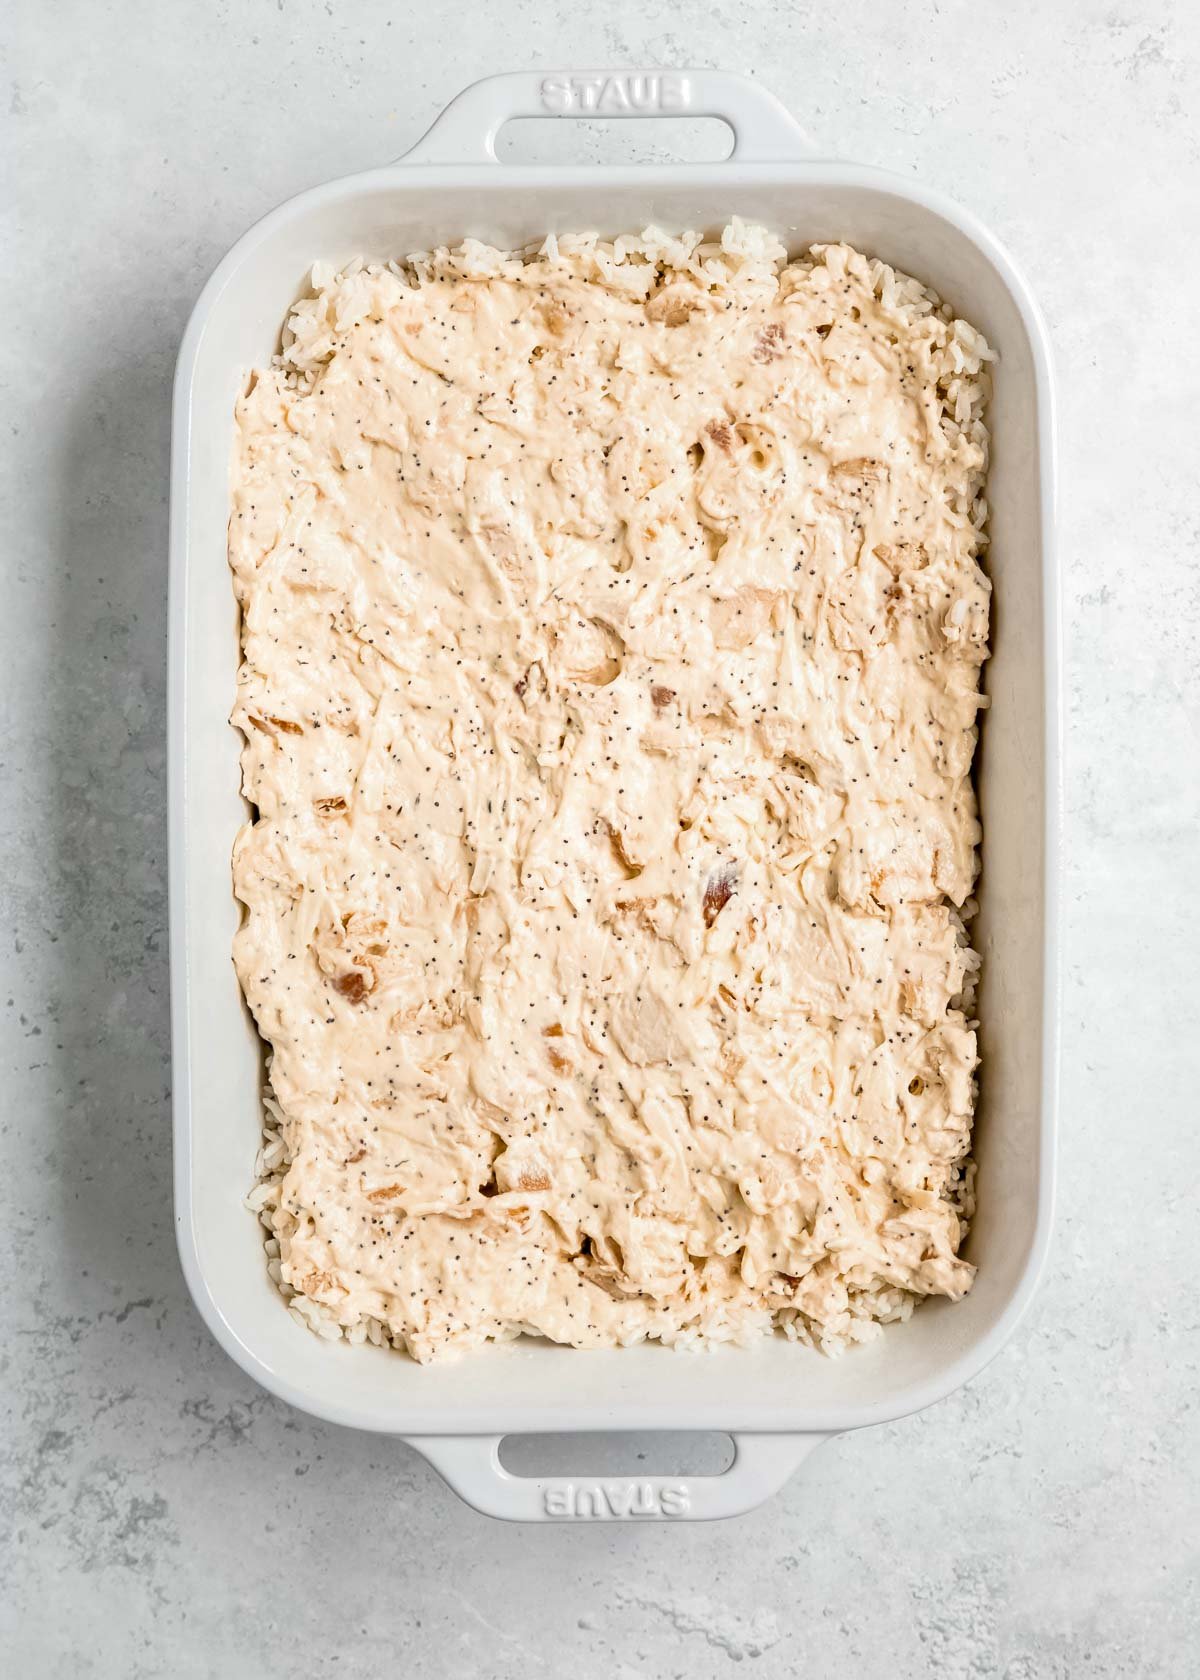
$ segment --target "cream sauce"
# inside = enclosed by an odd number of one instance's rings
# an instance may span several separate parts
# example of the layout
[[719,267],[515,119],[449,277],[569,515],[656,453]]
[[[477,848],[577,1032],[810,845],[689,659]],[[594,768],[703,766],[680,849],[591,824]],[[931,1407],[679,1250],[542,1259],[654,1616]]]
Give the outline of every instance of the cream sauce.
[[285,1153],[267,1205],[283,1284],[355,1337],[372,1320],[420,1359],[526,1329],[578,1346],[734,1339],[775,1326],[831,1348],[907,1313],[915,1296],[962,1294],[976,1041],[961,1002],[976,965],[957,914],[973,889],[979,831],[970,777],[990,593],[980,566],[986,345],[916,285],[843,246],[819,247],[788,267],[765,233],[734,225],[721,245],[565,242],[523,262],[471,245],[407,269],[321,275],[292,318],[287,350],[238,403],[230,554],[244,621],[236,722],[245,733],[243,790],[258,810],[235,849],[235,889],[247,908],[235,962],[270,1057]]

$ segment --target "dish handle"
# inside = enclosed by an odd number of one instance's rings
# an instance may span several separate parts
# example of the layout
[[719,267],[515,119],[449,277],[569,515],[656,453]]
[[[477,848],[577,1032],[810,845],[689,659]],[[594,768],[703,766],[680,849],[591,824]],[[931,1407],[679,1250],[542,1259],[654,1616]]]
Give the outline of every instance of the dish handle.
[[733,73],[710,70],[667,70],[662,68],[636,71],[514,72],[486,77],[466,87],[445,107],[426,133],[399,161],[404,164],[464,164],[497,163],[496,137],[510,119],[530,117],[599,119],[644,117],[717,117],[730,127],[735,138],[731,158],[741,162],[780,162],[810,155],[814,148],[804,131],[777,97],[755,80]]
[[754,1433],[732,1433],[736,1456],[730,1468],[718,1475],[550,1478],[514,1476],[500,1462],[501,1435],[469,1435],[406,1436],[407,1443],[421,1453],[455,1493],[478,1512],[508,1521],[547,1521],[710,1520],[738,1515],[755,1508],[779,1490],[812,1451],[830,1437],[825,1434]]

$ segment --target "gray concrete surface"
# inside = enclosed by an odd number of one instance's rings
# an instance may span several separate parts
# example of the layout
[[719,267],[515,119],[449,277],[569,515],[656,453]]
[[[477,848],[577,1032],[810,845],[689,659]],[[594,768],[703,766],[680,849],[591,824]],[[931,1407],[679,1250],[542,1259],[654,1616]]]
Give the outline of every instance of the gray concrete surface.
[[[734,0],[408,6],[312,0],[16,0],[6,33],[2,569],[3,1092],[0,1668],[17,1680],[298,1676],[630,1680],[632,1676],[1107,1677],[1195,1674],[1200,1640],[1198,1546],[1196,1091],[1200,685],[1200,479],[1196,464],[1196,277],[1200,269],[1200,14],[1183,0],[846,0],[836,8]],[[174,1256],[170,1210],[164,801],[165,566],[169,383],[179,332],[205,274],[249,221],[302,186],[394,157],[462,83],[488,70],[561,62],[704,64],[753,70],[787,99],[830,151],[918,175],[973,206],[1013,248],[1045,306],[1060,371],[1069,748],[1065,1077],[1057,1239],[1047,1287],[1009,1351],[966,1391],[920,1417],[830,1444],[770,1506],[729,1526],[512,1531],[471,1515],[407,1449],[314,1423],[257,1392],[217,1349],[191,1309]]]

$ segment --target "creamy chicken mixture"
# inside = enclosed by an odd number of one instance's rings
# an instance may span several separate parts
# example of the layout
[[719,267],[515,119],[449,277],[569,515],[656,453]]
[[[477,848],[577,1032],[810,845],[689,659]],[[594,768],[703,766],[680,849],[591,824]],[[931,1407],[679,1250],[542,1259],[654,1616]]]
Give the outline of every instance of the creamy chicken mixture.
[[669,238],[553,240],[523,259],[471,243],[399,265],[316,272],[275,365],[256,374],[238,406],[230,553],[244,620],[236,722],[245,733],[244,791],[257,813],[236,844],[237,970],[270,1054],[270,1126],[253,1203],[269,1228],[270,1269],[303,1319],[323,1334],[396,1343],[420,1359],[529,1331],[577,1346],[740,1339],[773,1328],[832,1349],[907,1314],[918,1296],[963,1294],[976,1039],[968,1016],[976,961],[962,926],[980,839],[970,777],[990,591],[980,567],[987,345],[916,283],[842,245],[816,247],[792,263],[763,229],[733,224],[719,244]]

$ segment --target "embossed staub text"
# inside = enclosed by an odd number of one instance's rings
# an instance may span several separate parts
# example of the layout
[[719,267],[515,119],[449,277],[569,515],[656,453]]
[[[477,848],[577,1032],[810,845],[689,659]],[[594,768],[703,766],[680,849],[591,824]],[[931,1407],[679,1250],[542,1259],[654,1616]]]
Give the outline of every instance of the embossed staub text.
[[647,72],[629,74],[552,76],[542,79],[539,91],[543,108],[550,113],[589,112],[600,114],[616,114],[638,112],[683,112],[690,108],[691,92],[687,77],[670,72]]
[[608,1520],[644,1517],[684,1517],[690,1508],[690,1493],[684,1483],[655,1485],[647,1482],[615,1481],[581,1483],[556,1483],[545,1490],[544,1507],[547,1516],[554,1518]]

